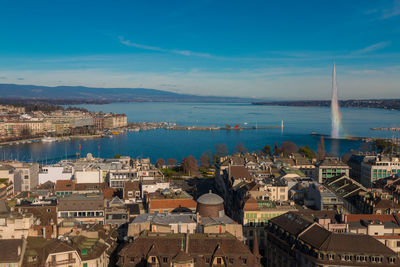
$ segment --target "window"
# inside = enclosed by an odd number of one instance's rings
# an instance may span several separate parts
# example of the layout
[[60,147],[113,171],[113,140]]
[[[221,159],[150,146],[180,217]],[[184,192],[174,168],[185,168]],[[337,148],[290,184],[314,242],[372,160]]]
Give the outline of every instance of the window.
[[217,259],[217,264],[221,264],[222,262],[221,258],[219,256]]
[[134,257],[130,257],[130,262],[134,262],[135,260],[135,258]]
[[205,259],[206,263],[210,263],[210,258],[207,258]]
[[335,255],[333,254],[328,254],[328,259],[330,260],[334,260],[335,259]]
[[156,263],[156,257],[154,256],[151,257],[151,262],[154,263]]
[[344,258],[345,261],[351,261],[352,260],[352,256],[350,255],[345,255]]
[[163,257],[163,262],[166,263],[168,262],[168,258],[167,257]]
[[395,263],[396,259],[393,257],[389,257],[388,259],[389,263]]
[[243,258],[242,260],[242,264],[247,264],[247,258]]
[[87,263],[83,263],[83,267],[87,267],[89,265]]
[[82,255],[87,255],[87,250],[86,249],[82,249],[81,252]]

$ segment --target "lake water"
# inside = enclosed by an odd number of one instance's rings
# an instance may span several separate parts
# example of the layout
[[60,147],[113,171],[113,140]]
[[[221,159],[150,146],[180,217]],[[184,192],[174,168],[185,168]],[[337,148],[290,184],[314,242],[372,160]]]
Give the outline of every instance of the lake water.
[[[202,153],[209,150],[214,152],[216,144],[225,143],[232,153],[237,143],[243,143],[250,152],[262,149],[264,145],[269,144],[272,148],[275,143],[279,144],[285,141],[294,141],[298,146],[308,145],[316,151],[320,137],[311,135],[312,132],[330,135],[330,109],[326,107],[301,107],[261,106],[248,104],[228,103],[114,103],[105,105],[78,105],[93,111],[101,111],[127,114],[129,122],[159,121],[173,122],[186,126],[223,126],[227,124],[246,126],[280,126],[283,119],[285,129],[263,129],[235,131],[184,131],[159,129],[150,131],[130,132],[109,138],[86,140],[78,140],[44,144],[38,143],[1,147],[0,158],[10,158],[28,161],[54,162],[66,157],[74,157],[80,143],[82,147],[81,154],[85,155],[90,152],[95,156],[112,157],[116,154],[128,155],[134,157],[150,157],[153,162],[160,158],[175,158],[179,160],[189,155],[199,158]],[[384,131],[371,131],[370,127],[385,127],[400,126],[399,111],[375,109],[342,108],[342,136],[380,137],[399,137],[400,133],[395,133]],[[362,145],[360,141],[325,139],[326,150],[335,154],[342,154],[347,152],[351,149],[357,149]]]

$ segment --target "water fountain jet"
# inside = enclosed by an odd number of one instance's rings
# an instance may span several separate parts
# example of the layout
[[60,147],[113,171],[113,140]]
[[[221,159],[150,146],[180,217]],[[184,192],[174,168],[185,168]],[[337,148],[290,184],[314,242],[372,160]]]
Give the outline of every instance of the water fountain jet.
[[333,66],[332,83],[332,87],[331,108],[331,137],[337,140],[340,136],[340,132],[341,116],[339,107],[338,98],[336,78],[336,71],[335,64]]

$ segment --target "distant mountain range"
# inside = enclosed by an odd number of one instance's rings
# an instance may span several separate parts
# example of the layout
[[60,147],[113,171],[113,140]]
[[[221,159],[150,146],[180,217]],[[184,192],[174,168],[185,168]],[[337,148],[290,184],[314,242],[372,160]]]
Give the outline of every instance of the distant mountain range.
[[55,87],[28,85],[6,84],[0,84],[0,99],[22,99],[49,100],[61,104],[64,102],[69,103],[99,103],[122,102],[252,102],[256,99],[232,97],[202,96],[176,93],[172,92],[153,89],[139,88],[98,88],[78,86],[59,86]]

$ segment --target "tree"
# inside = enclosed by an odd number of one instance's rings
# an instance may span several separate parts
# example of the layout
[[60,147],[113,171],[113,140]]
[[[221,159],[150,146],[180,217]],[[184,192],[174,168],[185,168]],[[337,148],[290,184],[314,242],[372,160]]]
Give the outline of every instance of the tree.
[[200,160],[200,166],[203,168],[209,168],[210,164],[210,157],[208,153],[205,152],[201,155]]
[[158,160],[157,158],[156,165],[157,168],[162,168],[165,164],[165,160],[161,158],[159,158]]
[[227,155],[228,153],[229,152],[226,144],[217,144],[216,147],[216,154],[218,157],[222,157]]
[[280,148],[283,153],[287,155],[290,154],[298,152],[298,148],[296,144],[290,141],[284,141],[281,145],[281,147]]
[[246,147],[245,147],[243,143],[239,143],[235,146],[234,150],[235,152],[242,153],[246,153],[248,151]]
[[263,152],[268,155],[271,155],[271,147],[267,144],[266,144],[263,149]]
[[197,160],[191,155],[187,156],[189,157],[183,159],[182,162],[183,171],[188,174],[190,175],[194,173],[193,172],[197,171]]
[[277,145],[277,143],[274,144],[273,154],[274,156],[278,156],[281,152]]
[[392,142],[393,141],[381,139],[376,139],[378,140],[375,140],[373,145],[377,152],[380,153],[386,153],[397,152],[398,148],[399,147]]
[[347,152],[349,153],[346,153],[341,156],[341,160],[345,163],[347,163],[350,159],[353,154],[352,152]]
[[324,139],[322,135],[321,137],[318,145],[317,156],[318,160],[323,160],[325,157],[325,150]]
[[307,145],[303,147],[301,147],[299,148],[299,152],[306,157],[310,159],[315,158],[315,152],[310,149],[308,145]]
[[[114,159],[120,159],[122,156],[122,154],[115,154],[114,157]],[[80,146],[80,145],[79,144],[79,146]]]
[[170,166],[175,166],[177,164],[177,160],[174,158],[171,158],[167,159],[167,165]]

